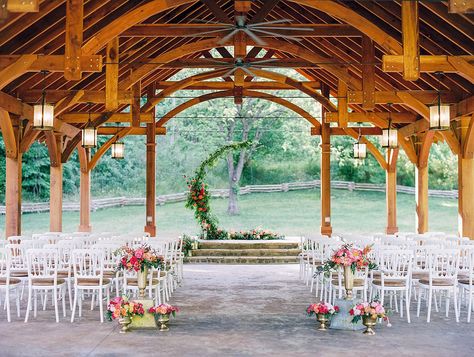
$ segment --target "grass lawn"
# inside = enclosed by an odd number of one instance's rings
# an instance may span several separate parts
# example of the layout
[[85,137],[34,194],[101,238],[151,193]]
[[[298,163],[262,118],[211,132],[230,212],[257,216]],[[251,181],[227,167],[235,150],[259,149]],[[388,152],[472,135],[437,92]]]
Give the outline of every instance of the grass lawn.
[[[231,217],[226,214],[227,199],[214,199],[212,205],[213,210],[219,218],[222,226],[227,229],[250,229],[258,227],[269,229],[287,235],[311,234],[319,231],[320,219],[320,190],[306,190],[281,193],[254,194],[241,196],[239,202],[241,215]],[[385,225],[385,194],[380,192],[371,192],[339,190],[332,190],[332,223],[334,232],[383,232]],[[145,223],[145,206],[136,206],[132,207],[110,208],[90,213],[94,231],[129,232],[141,232]],[[184,233],[198,233],[198,228],[193,218],[193,212],[184,208],[184,202],[157,206],[157,226],[159,234],[174,235]],[[429,198],[429,216],[430,230],[455,233],[457,228],[457,199]],[[400,231],[415,231],[415,195],[398,194],[398,226]],[[49,213],[23,214],[22,220],[24,234],[49,231]],[[63,216],[63,231],[76,231],[79,220],[79,212],[65,212]],[[5,221],[5,217],[0,215],[0,226],[3,235]]]

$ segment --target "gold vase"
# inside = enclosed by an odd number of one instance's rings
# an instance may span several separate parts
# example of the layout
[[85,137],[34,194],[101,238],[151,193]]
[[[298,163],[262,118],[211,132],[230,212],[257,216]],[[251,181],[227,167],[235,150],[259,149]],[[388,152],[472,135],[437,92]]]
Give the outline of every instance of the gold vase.
[[345,300],[352,300],[353,298],[353,290],[354,278],[354,274],[350,266],[344,266],[344,286],[346,291]]
[[120,318],[118,321],[121,326],[120,333],[125,333],[129,331],[129,326],[131,323],[131,318],[127,316],[127,317]]
[[139,291],[139,298],[144,298],[147,285],[148,271],[148,267],[144,267],[143,271],[139,270],[137,273],[137,284]]
[[157,326],[158,328],[159,326],[159,331],[164,332],[169,331],[168,324],[170,319],[169,318],[169,314],[157,314],[155,315],[155,319]]
[[317,329],[320,331],[327,331],[327,324],[329,320],[330,319],[326,318],[325,314],[317,314],[317,320],[320,324],[320,327]]
[[366,329],[363,333],[363,334],[370,335],[375,335],[375,330],[374,332],[373,328],[376,324],[377,318],[373,318],[372,316],[363,316],[362,318],[362,322],[365,327],[366,325]]

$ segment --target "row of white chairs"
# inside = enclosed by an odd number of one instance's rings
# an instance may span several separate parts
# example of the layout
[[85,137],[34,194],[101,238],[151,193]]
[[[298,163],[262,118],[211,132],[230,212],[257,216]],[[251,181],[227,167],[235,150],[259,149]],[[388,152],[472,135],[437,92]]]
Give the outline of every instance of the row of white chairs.
[[183,270],[182,239],[170,239],[143,237],[116,237],[109,235],[60,236],[60,239],[45,240],[46,233],[27,240],[16,237],[0,249],[0,291],[5,290],[4,306],[7,311],[7,320],[11,321],[10,310],[10,298],[15,296],[17,307],[17,314],[20,315],[20,303],[24,290],[28,289],[27,308],[24,321],[27,322],[31,308],[36,318],[38,294],[45,309],[50,294],[55,309],[56,321],[59,321],[58,300],[63,304],[63,315],[66,316],[66,295],[68,295],[70,308],[72,312],[71,321],[74,321],[77,306],[82,316],[82,302],[86,296],[91,297],[91,308],[99,304],[100,318],[103,322],[103,301],[105,296],[109,300],[111,289],[117,294],[138,295],[136,273],[116,272],[118,257],[113,254],[122,245],[134,246],[146,242],[164,257],[164,268],[149,271],[147,295],[157,303],[166,302],[183,278]]
[[[431,241],[430,236],[423,240],[415,240],[404,237],[390,237],[391,241],[384,242],[384,239],[373,239],[373,237],[364,237],[365,239],[351,241],[362,248],[365,244],[373,244],[371,257],[378,266],[378,270],[369,273],[365,270],[356,272],[354,291],[360,294],[364,300],[378,296],[383,300],[388,293],[390,304],[395,303],[395,309],[403,315],[403,304],[410,322],[409,308],[412,294],[417,301],[417,313],[419,317],[422,299],[427,301],[427,322],[430,322],[432,303],[434,298],[436,312],[443,297],[446,303],[446,314],[448,314],[451,298],[454,302],[456,321],[459,321],[459,311],[463,302],[467,308],[467,320],[470,321],[473,304],[474,287],[473,289],[474,247],[471,243],[461,239],[454,245],[441,247],[427,242]],[[342,297],[343,289],[342,270],[332,274],[328,277],[321,274],[315,274],[318,266],[332,255],[333,251],[340,247],[343,242],[349,241],[347,236],[342,239],[338,237],[332,238],[320,236],[302,239],[302,251],[300,255],[300,277],[312,291],[316,284],[316,293],[322,300],[333,301],[335,297]],[[398,309],[397,294],[399,294],[400,309]]]

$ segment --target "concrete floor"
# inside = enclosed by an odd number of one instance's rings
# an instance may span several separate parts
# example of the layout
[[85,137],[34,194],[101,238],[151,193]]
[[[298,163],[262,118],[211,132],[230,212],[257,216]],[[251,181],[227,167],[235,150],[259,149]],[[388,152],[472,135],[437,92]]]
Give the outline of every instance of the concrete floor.
[[414,316],[410,325],[396,315],[392,317],[392,327],[378,327],[376,336],[364,336],[360,331],[352,332],[330,330],[326,332],[317,331],[315,319],[306,317],[305,308],[314,299],[307,288],[297,279],[298,265],[185,265],[185,281],[173,296],[172,303],[181,307],[181,312],[173,322],[169,333],[159,333],[155,331],[135,331],[125,335],[119,334],[116,323],[99,324],[98,311],[86,311],[84,317],[73,324],[62,318],[59,324],[55,324],[53,310],[39,312],[38,318],[26,324],[15,317],[13,322],[8,325],[4,311],[0,313],[0,356],[124,356],[128,355],[189,356],[341,356],[347,354],[382,356],[474,356],[474,323],[467,324],[464,310],[461,323],[456,324],[453,316],[447,319],[440,313],[435,313],[430,324],[426,324],[424,315],[418,319]]

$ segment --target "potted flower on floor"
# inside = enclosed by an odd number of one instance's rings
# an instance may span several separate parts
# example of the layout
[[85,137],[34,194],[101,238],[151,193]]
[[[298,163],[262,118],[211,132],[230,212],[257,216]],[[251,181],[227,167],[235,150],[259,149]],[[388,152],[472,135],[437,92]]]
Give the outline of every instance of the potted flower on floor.
[[178,307],[166,304],[160,304],[160,305],[153,307],[150,308],[148,312],[154,314],[156,325],[160,328],[159,330],[163,332],[164,331],[169,331],[169,329],[167,325],[169,323],[170,315],[174,317],[179,310]]
[[119,323],[122,327],[119,333],[124,333],[129,330],[129,326],[134,316],[143,316],[145,311],[142,304],[138,302],[130,301],[125,297],[116,297],[110,301],[107,307],[106,318],[110,321],[117,319]]
[[369,335],[375,335],[373,328],[376,324],[378,318],[381,318],[387,321],[389,321],[384,307],[379,301],[375,300],[370,302],[363,302],[355,305],[349,312],[352,317],[352,323],[357,323],[361,319],[364,326],[366,326],[366,330],[362,333]]
[[317,320],[320,324],[320,328],[317,330],[326,331],[327,329],[327,324],[335,314],[339,313],[339,307],[326,302],[319,302],[321,303],[312,304],[306,309],[308,316],[316,315]]

